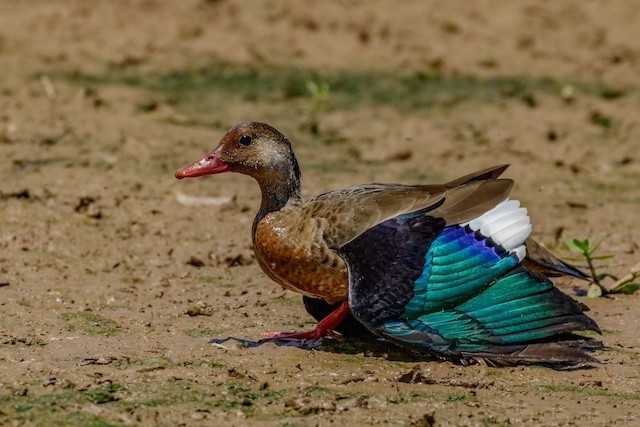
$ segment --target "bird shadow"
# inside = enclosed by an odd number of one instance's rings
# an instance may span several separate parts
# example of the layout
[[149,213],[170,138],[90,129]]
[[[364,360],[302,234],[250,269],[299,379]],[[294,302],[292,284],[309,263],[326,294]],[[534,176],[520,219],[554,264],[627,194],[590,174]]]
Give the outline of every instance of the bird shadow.
[[432,360],[442,360],[434,357],[425,358],[425,356],[417,355],[409,352],[399,347],[392,345],[382,339],[374,338],[363,338],[327,337],[317,340],[298,340],[271,338],[252,340],[230,336],[223,338],[216,338],[209,340],[210,343],[222,345],[231,341],[238,343],[241,347],[254,348],[267,344],[272,344],[281,347],[293,347],[306,350],[323,351],[331,353],[350,355],[362,354],[366,357],[380,357],[391,361],[414,362]]
[[[223,345],[228,342],[233,341],[246,348],[256,348],[266,344],[271,344],[281,347],[293,347],[306,350],[321,351],[338,354],[352,355],[361,354],[366,357],[382,358],[393,362],[449,362],[453,364],[465,366],[477,364],[483,364],[495,368],[510,367],[517,365],[534,365],[549,368],[556,371],[572,371],[596,369],[599,362],[594,359],[589,362],[568,363],[564,362],[511,363],[503,361],[495,363],[490,360],[480,360],[460,358],[447,358],[434,355],[430,353],[414,352],[394,345],[382,339],[373,336],[360,338],[350,337],[327,337],[317,340],[298,340],[271,338],[253,340],[229,336],[224,338],[216,338],[209,340],[211,344]],[[591,351],[605,349],[601,346],[592,348]]]

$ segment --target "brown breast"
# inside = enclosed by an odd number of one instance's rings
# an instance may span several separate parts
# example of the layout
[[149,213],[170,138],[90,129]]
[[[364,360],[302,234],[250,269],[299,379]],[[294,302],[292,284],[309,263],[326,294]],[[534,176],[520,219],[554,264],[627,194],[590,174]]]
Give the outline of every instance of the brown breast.
[[348,284],[347,269],[343,260],[332,250],[328,247],[322,236],[322,219],[301,218],[279,212],[268,214],[258,223],[254,236],[254,250],[259,264],[264,272],[273,280],[287,288],[311,297],[321,298],[332,304],[346,299],[348,294]]

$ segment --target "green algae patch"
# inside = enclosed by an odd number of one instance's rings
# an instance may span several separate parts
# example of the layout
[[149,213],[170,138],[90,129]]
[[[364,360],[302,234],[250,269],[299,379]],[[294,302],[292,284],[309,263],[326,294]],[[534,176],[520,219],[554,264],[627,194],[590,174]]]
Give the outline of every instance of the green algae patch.
[[114,321],[90,312],[68,312],[60,315],[59,318],[65,322],[65,329],[72,332],[78,332],[93,336],[115,336],[122,332],[123,328]]

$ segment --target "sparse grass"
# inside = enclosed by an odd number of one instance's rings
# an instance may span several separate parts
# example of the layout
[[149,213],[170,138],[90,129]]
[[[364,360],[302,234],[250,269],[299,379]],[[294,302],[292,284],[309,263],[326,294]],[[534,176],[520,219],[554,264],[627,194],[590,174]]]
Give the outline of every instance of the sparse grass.
[[[3,410],[0,415],[7,415],[16,420],[31,422],[35,422],[40,426],[45,419],[46,425],[83,426],[115,426],[120,425],[99,417],[77,412],[77,409],[86,405],[102,405],[119,400],[117,393],[125,392],[124,385],[108,383],[85,391],[64,390],[52,393],[48,392],[43,394],[38,392],[47,389],[37,390],[31,389],[27,395],[21,396],[1,396],[0,400]],[[2,417],[0,416],[0,424],[2,424]]]
[[365,392],[341,392],[335,394],[334,400],[338,400],[357,399],[367,399],[372,397],[373,395],[371,393]]
[[627,177],[620,175],[618,180],[612,181],[614,180],[592,179],[586,179],[580,184],[582,185],[591,192],[596,191],[606,195],[610,195],[624,194],[635,189],[637,186],[637,177]]
[[70,331],[83,333],[88,335],[97,336],[113,336],[122,332],[122,327],[118,325],[115,321],[111,320],[90,312],[68,312],[60,315],[59,318],[66,322],[65,328]]
[[108,383],[107,384],[88,390],[84,394],[88,400],[96,404],[101,404],[114,401],[119,400],[117,393],[120,393],[126,391],[125,387],[122,384]]
[[317,385],[313,385],[305,388],[301,391],[304,396],[311,397],[325,397],[332,393],[331,392],[328,388]]
[[452,402],[465,402],[471,399],[472,397],[469,393],[465,392],[461,392],[457,393],[452,393],[447,396],[447,401]]
[[[266,383],[251,383],[227,382],[202,385],[194,381],[177,379],[156,383],[129,385],[126,389],[122,384],[108,383],[83,391],[66,390],[54,393],[34,394],[30,391],[26,396],[0,396],[0,403],[4,411],[0,414],[0,424],[4,415],[10,415],[12,419],[32,421],[48,419],[48,425],[68,425],[61,422],[63,418],[69,416],[69,409],[75,411],[88,405],[104,405],[108,407],[118,407],[118,413],[124,408],[157,407],[165,408],[177,405],[195,405],[199,408],[209,409],[240,410],[247,416],[261,415],[264,408],[281,400],[290,392],[286,389],[273,389]],[[79,417],[69,425],[115,425],[106,420],[99,418]]]
[[551,392],[554,393],[565,393],[589,396],[594,396],[624,400],[640,400],[640,392],[615,392],[599,387],[580,386],[568,385],[542,385],[537,387],[540,391],[547,393]]
[[152,358],[136,357],[134,358],[127,357],[123,358],[119,358],[112,362],[112,365],[118,368],[125,369],[132,367],[139,366],[145,366],[153,364],[162,364],[168,362],[166,358]]
[[185,366],[207,367],[215,369],[223,369],[228,366],[224,363],[217,360],[195,360],[191,361],[186,361],[180,365]]
[[38,337],[32,337],[28,336],[24,337],[15,337],[12,336],[8,337],[3,337],[0,341],[0,347],[7,346],[21,345],[28,346],[44,346],[48,344],[47,342],[42,339]]
[[279,401],[289,393],[287,389],[272,389],[265,383],[261,383],[246,385],[234,382],[221,383],[204,386],[192,381],[178,379],[158,383],[148,383],[141,385],[131,385],[126,388],[122,384],[108,383],[83,391],[66,390],[54,393],[38,394],[42,389],[31,389],[26,396],[0,396],[0,403],[4,411],[0,414],[0,424],[5,414],[15,420],[30,421],[40,421],[47,419],[47,425],[81,425],[112,426],[119,425],[107,420],[78,413],[75,417],[69,410],[75,411],[88,405],[124,406],[128,408],[145,407],[168,407],[176,405],[197,404],[199,408],[218,408],[226,410],[240,410],[248,416],[261,413],[261,408]]
[[203,402],[210,398],[211,392],[206,392],[204,388],[197,383],[188,380],[178,379],[173,379],[159,384],[153,384],[147,383],[139,392],[141,399],[135,403],[145,406],[167,406],[176,405],[193,402]]
[[219,330],[215,330],[208,328],[195,328],[193,329],[185,330],[184,333],[188,336],[194,338],[198,338],[207,337],[212,338],[220,334],[222,332]]
[[221,278],[220,277],[212,276],[204,275],[206,276],[202,276],[200,280],[204,283],[211,284],[215,284],[219,282],[220,282]]
[[433,400],[440,397],[438,393],[432,392],[422,392],[413,391],[409,392],[402,392],[393,397],[389,401],[392,403],[401,404],[405,404],[417,402],[422,401]]
[[604,114],[597,111],[592,111],[589,116],[589,121],[593,124],[606,130],[612,129],[615,123],[614,119],[610,116]]
[[486,376],[490,378],[494,378],[498,379],[499,378],[505,378],[507,374],[506,374],[504,369],[496,368],[487,368],[486,372]]
[[[95,86],[116,84],[137,87],[164,94],[171,103],[199,102],[209,94],[217,94],[222,96],[237,95],[246,100],[288,100],[308,97],[309,82],[315,82],[326,109],[348,109],[361,104],[390,106],[405,111],[423,108],[442,107],[448,108],[464,102],[494,102],[501,99],[515,99],[519,101],[534,94],[544,93],[561,96],[562,88],[569,83],[578,91],[598,96],[611,91],[600,83],[578,82],[566,82],[543,77],[539,78],[524,76],[506,76],[483,78],[466,75],[445,76],[437,73],[431,74],[420,72],[402,75],[394,73],[336,72],[320,72],[311,69],[274,67],[257,69],[235,65],[217,63],[203,68],[176,70],[165,73],[134,74],[108,68],[103,74],[88,74],[77,71],[47,73],[52,77],[83,85]],[[621,96],[634,92],[635,88],[621,88],[616,91]],[[331,87],[331,102],[326,102],[326,95]]]
[[58,409],[62,409],[81,400],[82,395],[69,390],[57,393],[51,393],[32,396],[7,397],[6,403],[7,407],[11,407],[19,414],[26,414],[32,411],[47,409],[51,409],[54,411]]
[[213,285],[217,287],[224,288],[230,288],[235,286],[229,279],[222,276],[216,276],[204,275],[199,278],[202,283]]
[[285,389],[277,390],[273,390],[260,384],[257,389],[247,387],[243,385],[234,383],[228,383],[224,385],[226,391],[221,398],[217,400],[215,406],[221,407],[225,409],[242,408],[247,412],[258,400],[263,404],[267,404],[277,402],[286,396],[289,392]]
[[52,423],[55,425],[66,426],[71,426],[76,425],[86,427],[117,427],[124,426],[124,424],[116,423],[111,422],[97,416],[87,414],[78,412],[67,415],[62,421]]
[[42,339],[38,337],[34,337],[32,338],[31,338],[27,344],[27,345],[32,346],[43,346],[47,345],[47,342],[46,342]]
[[498,421],[493,417],[486,417],[481,419],[481,422],[483,426],[488,427],[505,427],[511,425],[511,423],[509,422],[502,422]]

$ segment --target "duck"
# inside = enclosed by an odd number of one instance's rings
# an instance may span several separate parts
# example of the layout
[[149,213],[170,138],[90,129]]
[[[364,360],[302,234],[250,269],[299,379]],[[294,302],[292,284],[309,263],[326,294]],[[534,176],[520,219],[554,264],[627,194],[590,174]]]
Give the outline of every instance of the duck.
[[552,277],[565,276],[589,279],[585,273],[556,257],[531,237],[532,225],[527,209],[510,196],[515,181],[500,177],[509,165],[500,165],[477,171],[444,184],[415,185],[374,183],[333,190],[306,200],[301,197],[301,171],[290,141],[279,131],[265,123],[248,122],[235,125],[224,134],[217,146],[201,159],[178,170],[174,177],[181,179],[231,172],[244,174],[256,179],[261,191],[261,203],[252,225],[251,233],[256,260],[265,275],[285,288],[302,294],[308,312],[320,321],[312,331],[268,332],[266,340],[317,340],[343,332],[345,336],[368,334],[415,352],[451,361],[496,363],[550,363],[573,364],[596,361],[578,331],[600,331],[596,322],[585,314],[587,307],[559,290],[551,281]]

